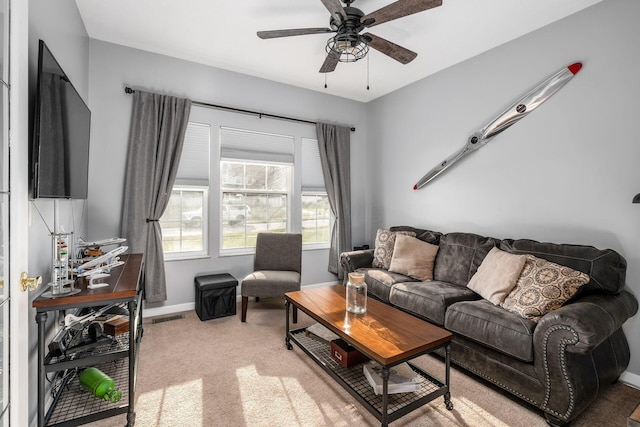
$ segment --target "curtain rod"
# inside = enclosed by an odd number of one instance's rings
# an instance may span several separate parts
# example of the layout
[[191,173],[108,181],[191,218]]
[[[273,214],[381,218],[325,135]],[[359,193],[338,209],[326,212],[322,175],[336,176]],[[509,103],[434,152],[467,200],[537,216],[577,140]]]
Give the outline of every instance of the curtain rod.
[[[192,104],[205,107],[225,110],[235,112],[259,116],[260,118],[265,117],[275,119],[285,120],[290,121],[309,124],[316,125],[318,122],[313,121],[290,117],[260,112],[232,107],[208,103],[203,102],[199,101],[192,101]],[[127,86],[124,90],[126,94],[131,94],[135,93],[135,90]],[[356,128],[352,126],[348,126],[351,131],[355,132]]]

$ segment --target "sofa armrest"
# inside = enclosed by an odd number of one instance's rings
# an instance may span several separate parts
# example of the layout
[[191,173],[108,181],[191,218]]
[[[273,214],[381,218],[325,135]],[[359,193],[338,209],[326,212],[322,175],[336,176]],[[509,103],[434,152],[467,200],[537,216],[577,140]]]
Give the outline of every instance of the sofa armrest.
[[544,400],[538,406],[545,412],[548,419],[568,422],[580,413],[596,398],[601,387],[615,380],[628,365],[630,358],[629,348],[621,325],[638,311],[638,302],[632,294],[624,290],[617,295],[593,294],[583,297],[544,316],[539,322],[534,331],[534,363],[535,369],[545,388]]
[[624,290],[618,294],[614,295],[596,294],[588,295],[549,313],[541,319],[534,332],[534,346],[543,346],[548,339],[550,331],[560,328],[573,332],[575,338],[566,344],[566,351],[581,354],[588,354],[621,327],[624,322],[638,311],[638,302],[632,294]]
[[363,250],[344,252],[340,254],[340,264],[344,273],[344,283],[348,282],[348,274],[359,268],[371,268],[374,255],[374,249],[369,249],[367,250]]

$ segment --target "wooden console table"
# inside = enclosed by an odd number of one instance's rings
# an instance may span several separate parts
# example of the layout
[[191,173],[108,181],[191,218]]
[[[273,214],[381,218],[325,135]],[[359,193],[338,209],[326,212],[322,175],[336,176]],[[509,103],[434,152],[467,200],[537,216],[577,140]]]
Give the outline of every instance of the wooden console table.
[[[140,287],[140,277],[143,258],[142,254],[130,254],[119,257],[125,264],[113,269],[110,276],[105,281],[110,286],[87,290],[88,279],[76,279],[75,287],[82,290],[73,295],[50,298],[40,296],[33,301],[33,306],[36,310],[36,321],[38,325],[38,426],[74,426],[123,413],[127,413],[127,426],[133,426],[135,419],[134,405],[135,397],[135,375],[137,364],[137,345],[142,335],[142,291]],[[128,310],[129,320],[129,332],[111,341],[87,351],[69,355],[55,356],[46,353],[46,324],[49,312],[80,308],[105,306],[119,303]],[[70,383],[78,377],[73,375],[76,368],[97,366],[116,381],[117,386],[124,388],[122,384],[127,384],[120,402],[114,403],[103,401],[82,390],[76,380],[76,386],[72,388]],[[55,373],[55,377],[59,382],[51,385],[53,401],[45,414],[47,373]]]

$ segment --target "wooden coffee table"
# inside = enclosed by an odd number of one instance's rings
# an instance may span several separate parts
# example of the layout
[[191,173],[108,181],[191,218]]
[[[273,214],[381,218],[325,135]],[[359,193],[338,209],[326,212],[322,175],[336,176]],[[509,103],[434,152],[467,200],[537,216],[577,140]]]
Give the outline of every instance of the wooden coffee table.
[[[292,351],[291,341],[301,348],[381,422],[383,427],[440,396],[444,396],[446,409],[453,409],[450,392],[450,343],[453,335],[445,330],[372,298],[367,300],[367,312],[363,315],[347,313],[345,307],[345,286],[336,285],[285,293],[286,319],[286,348]],[[345,369],[332,358],[329,344],[307,336],[304,329],[290,330],[289,318],[290,304],[301,310],[344,340],[382,366],[383,390],[382,395],[376,395],[363,373],[362,365]],[[411,369],[424,378],[420,391],[406,393],[388,394],[389,368],[444,347],[445,353],[445,378],[444,382],[412,364]]]

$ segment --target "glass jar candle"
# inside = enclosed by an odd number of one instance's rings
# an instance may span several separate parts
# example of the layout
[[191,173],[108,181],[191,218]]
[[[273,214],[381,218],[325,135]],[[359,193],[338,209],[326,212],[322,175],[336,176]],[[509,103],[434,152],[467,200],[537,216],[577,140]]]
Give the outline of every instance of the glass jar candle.
[[346,311],[356,314],[362,314],[366,313],[367,301],[367,285],[365,282],[365,278],[363,273],[349,273],[349,279],[346,288]]

